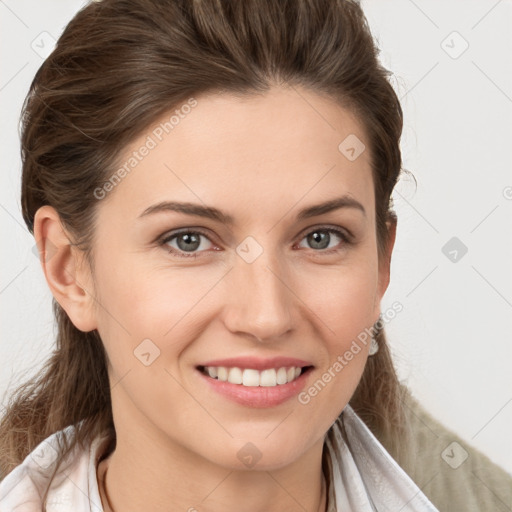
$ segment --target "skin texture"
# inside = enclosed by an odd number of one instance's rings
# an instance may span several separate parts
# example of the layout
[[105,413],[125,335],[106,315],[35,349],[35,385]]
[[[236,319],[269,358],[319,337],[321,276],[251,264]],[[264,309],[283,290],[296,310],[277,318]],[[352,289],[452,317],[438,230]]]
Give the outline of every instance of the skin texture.
[[[350,399],[365,367],[367,346],[305,406],[295,397],[276,407],[256,409],[238,404],[209,389],[194,366],[203,361],[234,356],[293,356],[310,361],[313,366],[304,389],[312,384],[349,348],[353,340],[378,319],[381,299],[389,283],[389,265],[394,239],[394,226],[386,258],[378,264],[374,196],[369,147],[362,127],[350,113],[332,100],[304,89],[275,87],[263,95],[243,97],[213,94],[197,97],[197,104],[99,204],[95,232],[93,273],[79,251],[72,247],[54,209],[44,205],[36,214],[35,233],[36,239],[49,240],[58,248],[54,256],[42,264],[49,287],[79,330],[98,330],[107,350],[117,448],[99,469],[107,469],[106,488],[114,511],[225,510],[264,511],[323,510],[321,458],[324,435]],[[173,212],[164,212],[137,218],[150,205],[169,200],[184,201],[215,207],[235,217],[232,227],[214,220]],[[343,208],[308,219],[295,220],[299,210],[346,194],[363,204],[366,214],[354,208]],[[156,238],[182,228],[200,229],[206,234],[193,249],[198,258],[180,257],[169,252],[169,247],[186,255],[184,240],[177,238],[159,246]],[[364,142],[367,149],[352,162],[337,147],[351,133]],[[150,339],[161,354],[147,367],[133,353],[144,339]],[[353,243],[346,243],[334,233],[320,231],[331,238],[318,248],[310,234],[330,226],[353,233]],[[235,250],[250,235],[264,251],[250,264]],[[247,468],[236,454],[250,441],[262,455],[255,467]],[[144,144],[153,126],[123,151],[121,162]]]

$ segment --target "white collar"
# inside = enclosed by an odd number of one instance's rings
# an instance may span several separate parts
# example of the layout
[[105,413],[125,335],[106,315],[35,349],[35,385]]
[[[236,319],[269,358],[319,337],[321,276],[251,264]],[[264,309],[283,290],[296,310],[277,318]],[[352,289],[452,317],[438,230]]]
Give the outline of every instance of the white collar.
[[332,479],[333,485],[330,489],[327,512],[372,512],[379,511],[422,512],[438,512],[436,507],[430,502],[419,488],[388,453],[364,423],[348,404],[343,411],[341,418],[336,420],[327,434],[325,442],[332,465]]
[[[391,457],[348,404],[340,417],[331,427],[325,441],[332,469],[332,475],[327,502],[327,512],[373,512],[377,511],[424,512],[438,512],[417,486]],[[64,433],[73,437],[75,426],[70,426],[53,434],[41,443],[12,471],[0,483],[0,511],[12,510],[25,503],[25,512],[39,512],[42,508],[41,497],[49,486],[46,508],[47,512],[103,512],[98,487],[96,468],[107,439],[106,435],[96,437],[85,450],[80,451],[77,446],[62,463],[56,475],[52,477],[58,450],[58,438]]]

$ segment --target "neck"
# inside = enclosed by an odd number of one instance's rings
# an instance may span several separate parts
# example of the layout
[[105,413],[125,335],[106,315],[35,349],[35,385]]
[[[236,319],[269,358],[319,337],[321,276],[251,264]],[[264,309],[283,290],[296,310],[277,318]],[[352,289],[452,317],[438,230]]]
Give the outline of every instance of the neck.
[[[200,510],[211,512],[240,509],[240,503],[244,503],[244,509],[253,512],[281,512],[301,510],[312,512],[325,512],[327,503],[326,486],[321,467],[321,452],[323,442],[311,453],[316,454],[320,447],[320,457],[313,457],[318,463],[313,467],[309,464],[311,457],[306,458],[307,466],[294,463],[292,468],[282,468],[272,471],[239,471],[220,468],[209,463],[185,465],[171,463],[169,458],[165,469],[159,463],[159,458],[149,454],[146,446],[143,452],[133,451],[133,447],[126,447],[118,438],[116,450],[98,465],[97,474],[101,499],[105,512],[133,512],[148,508],[155,512],[183,511],[196,512]],[[170,485],[169,482],[179,482],[179,485]],[[170,510],[169,503],[174,504]]]

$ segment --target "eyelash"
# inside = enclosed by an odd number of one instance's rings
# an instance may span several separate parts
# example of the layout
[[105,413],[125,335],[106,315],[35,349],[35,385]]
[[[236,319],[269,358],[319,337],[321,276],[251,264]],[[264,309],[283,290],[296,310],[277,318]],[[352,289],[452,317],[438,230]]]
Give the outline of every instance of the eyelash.
[[[209,236],[204,232],[198,229],[184,229],[180,231],[172,233],[167,236],[165,235],[158,241],[158,245],[163,247],[170,253],[177,257],[197,259],[200,256],[201,252],[193,253],[187,253],[179,251],[166,245],[171,241],[181,235],[186,234],[190,234],[201,235],[208,239],[211,243]],[[340,229],[324,226],[320,226],[306,232],[299,241],[301,241],[309,235],[317,231],[335,233],[343,242],[343,246],[352,244],[352,242],[349,235]],[[315,252],[321,255],[325,255],[339,252],[344,249],[342,247],[337,249],[335,248],[320,250],[311,249]]]

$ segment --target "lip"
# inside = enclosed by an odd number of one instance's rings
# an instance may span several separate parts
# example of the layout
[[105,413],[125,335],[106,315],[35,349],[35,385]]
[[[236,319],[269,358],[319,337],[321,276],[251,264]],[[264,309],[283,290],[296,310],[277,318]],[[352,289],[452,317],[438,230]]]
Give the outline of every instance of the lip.
[[260,371],[273,368],[277,369],[283,367],[297,367],[314,366],[311,362],[304,360],[291,357],[283,357],[281,356],[269,358],[260,358],[252,356],[247,356],[245,357],[241,357],[222,359],[213,360],[201,363],[196,366],[202,366],[217,367],[221,366],[229,368],[236,367],[243,369],[254,369]]
[[196,368],[196,373],[209,388],[222,396],[243,406],[254,408],[269,408],[277,406],[289,400],[299,394],[306,384],[313,369],[310,365],[300,376],[291,382],[285,384],[273,386],[245,386],[241,384],[233,384],[227,381],[223,381],[207,376],[198,368]]

